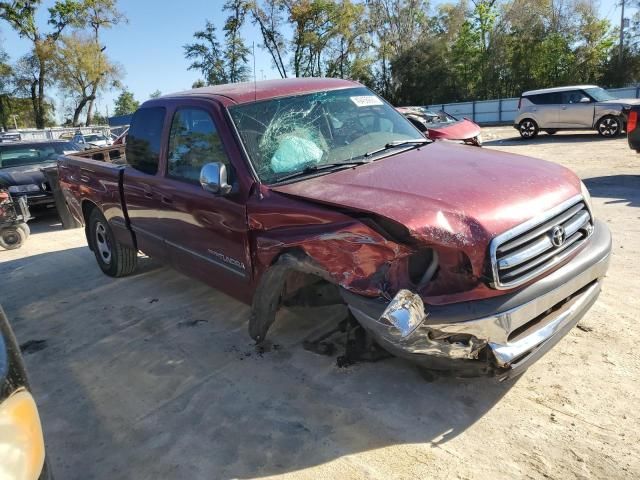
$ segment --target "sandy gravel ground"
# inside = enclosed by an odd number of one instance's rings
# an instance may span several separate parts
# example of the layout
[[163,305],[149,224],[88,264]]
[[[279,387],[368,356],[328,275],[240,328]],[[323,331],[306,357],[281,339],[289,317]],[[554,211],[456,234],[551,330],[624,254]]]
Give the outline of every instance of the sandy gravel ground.
[[0,302],[8,313],[20,342],[43,340],[27,349],[26,359],[45,430],[49,458],[57,479],[201,479],[268,478],[325,479],[640,479],[640,330],[640,157],[628,149],[624,139],[602,140],[592,134],[557,134],[526,142],[515,139],[511,127],[485,130],[486,147],[539,157],[571,167],[583,178],[593,193],[596,214],[608,223],[614,235],[615,248],[603,295],[579,326],[515,383],[501,384],[485,380],[426,380],[411,366],[396,359],[338,370],[333,358],[317,356],[302,349],[299,341],[315,323],[331,316],[332,310],[286,311],[271,338],[276,344],[270,351],[256,352],[246,333],[248,308],[209,288],[146,259],[139,274],[116,281],[101,274],[80,230],[63,231],[50,215],[33,222],[34,234],[22,250],[0,253]]

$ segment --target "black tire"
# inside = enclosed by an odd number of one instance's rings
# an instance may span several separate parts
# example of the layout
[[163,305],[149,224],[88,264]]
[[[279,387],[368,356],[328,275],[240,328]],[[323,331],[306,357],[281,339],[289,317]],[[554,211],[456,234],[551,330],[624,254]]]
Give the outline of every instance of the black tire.
[[618,117],[612,115],[608,115],[603,117],[597,122],[596,127],[599,135],[606,138],[612,138],[616,137],[621,134],[622,128],[622,123]]
[[24,230],[18,226],[11,226],[0,229],[0,247],[1,247],[7,250],[12,250],[20,248],[26,242],[27,236]]
[[554,129],[546,129],[548,130],[544,130],[546,134],[551,135],[552,135],[556,134],[558,130]]
[[539,132],[539,128],[537,124],[534,120],[530,119],[523,119],[518,126],[518,130],[520,134],[523,139],[532,139],[536,137]]
[[27,240],[31,233],[30,228],[27,224],[28,223],[20,223],[19,225],[18,223],[18,228],[22,229],[24,231],[25,235],[26,239],[27,237]]
[[124,277],[134,272],[137,265],[137,250],[127,247],[117,242],[107,221],[99,210],[94,209],[90,215],[89,224],[89,240],[99,266],[106,275],[113,277]]

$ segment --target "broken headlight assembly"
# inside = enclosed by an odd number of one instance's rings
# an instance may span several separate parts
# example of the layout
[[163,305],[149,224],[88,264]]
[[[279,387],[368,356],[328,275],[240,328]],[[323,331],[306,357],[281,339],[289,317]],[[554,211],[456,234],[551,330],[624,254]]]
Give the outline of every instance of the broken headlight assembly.
[[593,220],[594,216],[592,205],[592,201],[590,193],[585,184],[581,181],[580,183],[581,187],[581,193],[583,197],[585,203],[591,215],[591,216]]
[[26,389],[20,389],[0,403],[0,479],[25,480],[36,480],[40,475],[44,466],[45,450],[40,420],[35,402],[31,394]]

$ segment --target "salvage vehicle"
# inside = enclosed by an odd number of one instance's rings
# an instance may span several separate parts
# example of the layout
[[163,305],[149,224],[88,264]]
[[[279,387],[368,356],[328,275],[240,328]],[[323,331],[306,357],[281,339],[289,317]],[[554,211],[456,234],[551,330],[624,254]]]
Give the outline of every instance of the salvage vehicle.
[[11,194],[25,196],[30,206],[54,207],[54,202],[49,185],[46,181],[41,169],[55,164],[58,156],[67,153],[78,151],[77,145],[67,141],[36,141],[34,142],[24,142],[4,143],[0,144],[0,188],[7,189]]
[[0,479],[23,480],[46,480],[51,478],[45,455],[45,444],[38,410],[30,389],[21,352],[4,311],[0,308]]
[[78,131],[73,137],[71,141],[75,144],[80,146],[83,149],[90,149],[98,147],[103,147],[112,145],[113,141],[110,137],[107,136],[102,133],[96,133],[84,134]]
[[26,198],[22,196],[15,197],[8,191],[0,188],[0,246],[6,250],[17,249],[21,247],[30,235],[30,230],[27,223],[31,218]]
[[522,138],[529,139],[536,137],[541,130],[551,135],[560,130],[596,130],[602,137],[615,137],[621,134],[625,127],[628,113],[631,106],[640,104],[640,99],[618,99],[603,88],[593,85],[579,85],[528,91],[523,93],[519,99],[517,115],[515,119],[514,126],[519,132]]
[[424,107],[398,107],[397,110],[402,114],[417,128],[430,139],[435,140],[461,141],[464,143],[476,146],[482,146],[481,127],[474,122],[466,118],[459,119],[443,111],[434,111]]
[[630,148],[635,150],[636,152],[640,153],[640,125],[638,124],[640,115],[640,106],[636,106],[631,108],[628,119],[627,128],[627,135],[628,141]]
[[107,154],[100,161],[76,155],[60,157],[59,183],[70,211],[84,225],[88,243],[103,273],[117,278],[134,272],[139,250],[252,306],[249,322],[250,337],[263,343],[281,305],[341,303],[369,338],[392,354],[412,360],[426,368],[453,372],[457,375],[495,375],[502,379],[517,375],[560,340],[596,301],[608,264],[612,241],[606,224],[595,219],[587,189],[575,174],[560,165],[511,154],[428,140],[392,106],[360,84],[348,80],[308,78],[206,87],[149,100],[134,114],[123,153],[115,164]]

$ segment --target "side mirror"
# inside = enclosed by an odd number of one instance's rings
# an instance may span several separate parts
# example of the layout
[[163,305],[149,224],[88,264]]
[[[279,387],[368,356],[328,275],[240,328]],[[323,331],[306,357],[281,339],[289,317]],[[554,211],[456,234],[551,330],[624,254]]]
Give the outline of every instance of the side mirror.
[[579,102],[580,103],[590,103],[591,101],[591,99],[587,97],[582,97]]
[[226,166],[220,162],[213,162],[204,165],[201,170],[200,175],[200,184],[204,190],[217,195],[226,195],[231,191],[232,187],[228,183],[228,175]]

